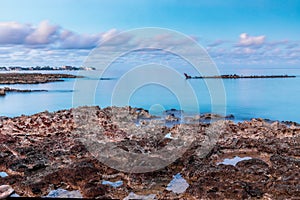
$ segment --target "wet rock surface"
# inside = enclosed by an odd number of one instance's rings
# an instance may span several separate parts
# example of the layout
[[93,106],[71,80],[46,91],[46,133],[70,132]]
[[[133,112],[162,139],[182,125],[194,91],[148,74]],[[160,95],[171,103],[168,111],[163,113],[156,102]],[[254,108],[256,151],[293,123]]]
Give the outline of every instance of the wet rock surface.
[[[0,73],[0,84],[35,84],[52,82],[59,81],[64,81],[61,79],[66,78],[80,78],[82,77],[68,74],[52,74],[32,73]],[[1,96],[1,92],[0,90],[0,94]]]
[[[300,127],[295,124],[288,125],[276,121],[270,122],[260,119],[236,123],[229,121],[223,121],[222,131],[220,131],[215,144],[205,155],[199,155],[199,149],[205,148],[202,143],[208,135],[210,124],[182,124],[184,131],[180,132],[177,125],[170,127],[165,126],[158,120],[145,111],[129,107],[121,108],[114,108],[83,107],[75,109],[63,110],[54,113],[44,112],[29,116],[23,116],[12,118],[0,117],[0,171],[9,175],[0,178],[0,185],[9,185],[21,196],[37,197],[46,196],[52,191],[76,191],[84,197],[115,198],[121,199],[134,197],[164,199],[279,199],[296,198],[300,196]],[[83,134],[87,134],[95,140],[104,141],[117,146],[124,151],[139,154],[151,154],[163,149],[175,141],[180,144],[180,137],[189,138],[189,130],[197,130],[192,143],[184,154],[172,163],[158,170],[144,173],[131,173],[120,171],[108,166],[93,156],[81,139]],[[167,189],[176,174],[180,174],[187,188],[180,194]],[[222,160],[237,157],[252,157],[238,162],[234,166],[222,164]],[[127,122],[145,118],[150,119],[144,124],[128,126]],[[87,124],[94,124],[101,133],[96,132]],[[120,183],[117,188],[105,183]],[[148,127],[152,132],[142,131],[144,126]],[[117,124],[113,122],[117,119],[125,124]],[[133,127],[142,127],[135,132]],[[164,136],[170,133],[171,139]],[[87,113],[82,116],[78,113]]]

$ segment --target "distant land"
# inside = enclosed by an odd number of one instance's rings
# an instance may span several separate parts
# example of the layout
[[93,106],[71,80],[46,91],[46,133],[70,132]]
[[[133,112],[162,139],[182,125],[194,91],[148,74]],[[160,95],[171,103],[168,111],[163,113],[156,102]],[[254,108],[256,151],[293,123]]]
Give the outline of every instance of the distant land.
[[52,82],[61,81],[65,81],[62,79],[67,78],[81,78],[84,76],[78,76],[67,74],[52,74],[32,73],[0,73],[0,84],[35,84]]
[[185,73],[184,74],[185,78],[188,79],[248,79],[265,78],[294,78],[297,76],[293,75],[245,75],[247,76],[232,74],[228,75],[210,76],[191,76]]
[[15,66],[11,66],[7,67],[3,66],[4,67],[0,67],[0,71],[39,71],[43,70],[48,71],[54,71],[69,70],[67,71],[74,70],[72,71],[83,70],[88,71],[95,70],[95,68],[93,67],[81,67],[67,66],[55,67],[45,66],[27,67]]

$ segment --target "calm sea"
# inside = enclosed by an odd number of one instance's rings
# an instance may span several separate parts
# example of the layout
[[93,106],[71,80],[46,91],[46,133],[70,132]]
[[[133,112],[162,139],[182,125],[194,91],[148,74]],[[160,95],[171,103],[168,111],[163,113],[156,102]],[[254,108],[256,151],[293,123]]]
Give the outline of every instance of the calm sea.
[[[205,113],[213,111],[216,112],[222,112],[226,109],[226,114],[233,114],[236,120],[247,120],[253,118],[266,118],[274,120],[286,120],[300,122],[300,68],[263,68],[248,67],[237,69],[220,69],[221,74],[265,75],[285,74],[296,75],[296,78],[276,79],[226,79],[222,81],[225,89],[225,96],[219,98],[226,98],[215,105],[205,81],[200,79],[188,80],[174,80],[174,87],[177,87],[177,91],[183,91],[183,94],[178,94],[167,87],[157,84],[147,84],[140,87],[129,95],[124,102],[135,107],[142,107],[146,109],[150,109],[153,113],[158,114],[163,110],[173,108],[180,109],[184,107],[186,112],[191,113],[196,112],[195,107],[189,104],[189,97],[185,95],[184,100],[180,99],[186,90],[191,86],[197,98],[200,112]],[[64,82],[56,82],[43,84],[23,85],[19,84],[11,85],[0,85],[0,87],[10,87],[20,89],[39,89],[48,90],[48,92],[16,93],[18,92],[9,93],[5,96],[0,98],[0,116],[8,116],[12,117],[24,114],[28,115],[47,110],[54,111],[71,108],[73,105],[74,98],[81,98],[76,95],[81,92],[75,87],[75,83],[85,85],[87,89],[95,91],[91,105],[98,105],[101,107],[111,106],[113,91],[116,85],[121,84],[118,78],[110,80],[98,80],[91,77],[96,72],[91,72],[91,76],[87,76],[81,79],[64,79]],[[92,88],[87,88],[91,85],[95,85],[95,81],[98,87]],[[77,74],[77,72],[67,72],[65,71],[61,73],[68,73]],[[130,83],[127,80],[126,84],[130,87]],[[182,107],[180,103],[186,104]],[[41,72],[46,74],[46,71]]]

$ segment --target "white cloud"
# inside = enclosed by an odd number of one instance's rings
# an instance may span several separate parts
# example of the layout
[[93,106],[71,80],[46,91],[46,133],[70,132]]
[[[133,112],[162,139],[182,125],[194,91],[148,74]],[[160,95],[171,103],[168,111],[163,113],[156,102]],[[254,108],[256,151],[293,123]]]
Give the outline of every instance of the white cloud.
[[[154,48],[158,46],[167,49],[174,46],[181,46],[185,51],[185,53],[193,54],[193,48],[189,48],[186,38],[175,38],[167,34],[158,34],[153,37],[139,37],[138,39],[132,34],[121,32],[119,30],[113,29],[104,32],[93,34],[85,34],[73,32],[58,25],[54,25],[46,21],[42,21],[39,25],[35,26],[31,24],[24,24],[16,22],[0,22],[0,66],[5,65],[25,65],[29,66],[42,65],[51,65],[55,66],[66,65],[81,65],[91,50],[99,44],[102,44],[105,50],[112,51],[122,51],[121,47],[136,49],[141,48],[148,44],[153,44]],[[239,34],[238,41],[231,41],[224,38],[215,41],[207,40],[207,50],[212,57],[217,63],[238,64],[265,63],[270,61],[280,63],[300,63],[299,58],[300,54],[299,45],[299,41],[277,40],[279,41],[266,41],[266,35],[252,36],[246,33]],[[154,61],[156,57],[151,58],[151,54],[143,55],[137,54],[139,58],[147,61],[153,59]],[[170,62],[168,56],[162,56],[162,61]],[[132,58],[133,61],[138,58]]]
[[26,38],[26,44],[35,45],[48,44],[53,42],[56,38],[59,31],[59,27],[55,25],[50,25],[48,21],[42,21],[39,25],[38,27],[34,27],[32,30],[32,31]]
[[241,33],[239,37],[240,39],[238,45],[239,46],[258,46],[264,44],[266,38],[267,37],[263,35],[259,36],[250,36],[246,33],[242,33],[242,35]]
[[225,42],[226,41],[222,40],[219,39],[215,41],[209,44],[208,43],[208,47],[216,47],[221,45],[225,43]]
[[87,35],[89,34],[78,34],[68,30],[63,30],[60,35],[59,42],[61,44],[59,44],[61,48],[72,49],[91,49],[97,46],[98,43],[101,37],[101,35],[99,34]]
[[32,31],[32,29],[30,25],[26,24],[22,24],[15,22],[0,22],[0,44],[23,44],[25,40],[25,39]]

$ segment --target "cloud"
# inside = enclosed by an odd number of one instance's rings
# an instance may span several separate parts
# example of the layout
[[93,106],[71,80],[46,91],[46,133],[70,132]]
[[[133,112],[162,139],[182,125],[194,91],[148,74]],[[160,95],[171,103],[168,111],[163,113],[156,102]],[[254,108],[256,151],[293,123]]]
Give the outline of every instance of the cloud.
[[23,44],[27,36],[32,32],[32,28],[30,25],[26,24],[22,24],[15,22],[0,22],[0,44],[4,45],[9,44]]
[[129,35],[131,34],[125,32],[121,32],[115,29],[112,29],[106,32],[102,33],[100,43],[101,44],[105,46],[116,46],[125,44],[129,45],[130,42],[133,37],[133,35]]
[[237,46],[259,46],[263,44],[264,44],[266,38],[267,37],[263,35],[259,36],[250,36],[246,33],[241,33],[243,34],[240,34],[239,38],[240,38],[239,42]]
[[26,37],[25,44],[34,45],[39,45],[48,44],[54,42],[59,33],[59,26],[54,25],[50,25],[48,21],[43,21],[38,25],[40,26],[32,28],[32,32]]
[[219,40],[221,39],[214,41],[214,42],[207,45],[209,47],[214,47],[219,46],[225,43],[225,41],[223,40]]
[[267,41],[265,35],[257,36],[251,36],[246,33],[242,33],[239,37],[239,42],[226,42],[226,45],[218,45],[218,42],[212,43],[213,48],[209,45],[207,45],[207,49],[209,53],[216,63],[220,64],[229,65],[238,65],[242,66],[247,65],[274,65],[274,64],[286,66],[286,65],[291,64],[296,65],[296,64],[300,65],[299,56],[299,45],[299,41],[293,41],[284,39],[280,40]]
[[299,44],[297,43],[289,43],[286,47],[286,49],[293,49],[299,46]]
[[101,37],[101,35],[97,34],[90,35],[86,34],[78,34],[68,30],[63,30],[60,35],[59,40],[59,47],[65,49],[91,49],[97,46],[98,43]]
[[[129,42],[132,37],[132,35],[124,33],[118,36],[120,31],[113,29],[101,33],[93,34],[83,34],[77,33],[67,29],[62,28],[58,25],[52,25],[47,21],[43,21],[37,26],[30,24],[24,24],[16,22],[0,22],[0,45],[21,45],[25,47],[32,48],[38,48],[73,49],[91,49],[96,47],[100,42],[104,42],[103,45],[113,47],[115,47],[121,44],[129,43]],[[114,37],[111,41],[110,39]]]
[[[42,65],[51,65],[55,66],[66,65],[81,65],[82,63],[89,54],[90,50],[94,48],[99,44],[107,51],[116,52],[122,52],[122,48],[138,49],[150,44],[154,47],[160,47],[169,50],[176,46],[180,46],[184,52],[193,55],[193,48],[189,48],[189,42],[184,38],[175,38],[171,35],[162,33],[148,37],[136,37],[132,34],[113,29],[98,33],[90,34],[77,33],[60,26],[51,23],[47,21],[42,21],[37,25],[14,22],[0,22],[0,66],[5,65],[25,65],[29,66]],[[222,38],[212,42],[207,38],[203,38],[207,50],[213,59],[218,63],[240,65],[274,63],[296,63],[300,64],[299,58],[300,54],[299,45],[299,41],[281,40],[271,40],[264,35],[252,36],[247,33],[243,33],[238,36],[237,41],[231,41],[226,38]],[[156,55],[155,52],[144,52],[144,50],[129,58],[133,61],[132,62],[141,60],[146,61],[155,61],[171,63],[172,62],[178,62],[174,58],[163,54]],[[119,60],[126,62],[128,58],[123,57]]]
[[48,21],[43,21],[36,27],[31,24],[23,24],[16,22],[0,22],[0,44],[3,45],[41,45],[50,44],[54,42],[55,42],[60,30],[59,26],[54,25],[50,25]]

